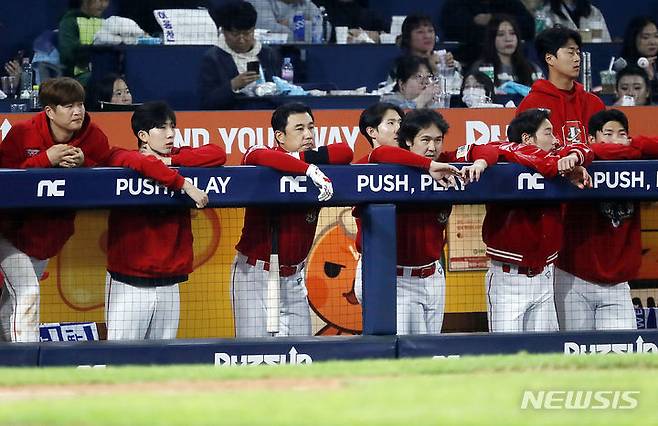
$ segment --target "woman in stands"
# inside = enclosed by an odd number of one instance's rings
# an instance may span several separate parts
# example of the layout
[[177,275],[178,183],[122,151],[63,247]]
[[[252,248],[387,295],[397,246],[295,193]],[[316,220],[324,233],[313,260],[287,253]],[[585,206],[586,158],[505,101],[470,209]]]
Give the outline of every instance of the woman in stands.
[[597,42],[610,42],[611,38],[609,32],[608,27],[601,11],[592,4],[591,0],[550,0],[544,9],[548,20],[555,26],[558,25],[578,31],[588,29],[592,32],[592,41]]
[[651,91],[649,79],[645,70],[635,65],[630,64],[626,67],[617,73],[616,89],[617,99],[614,104],[616,106],[622,106],[627,105],[624,96],[630,96],[633,100],[633,105],[645,106],[646,105],[651,105]]
[[399,43],[404,55],[411,55],[426,58],[429,62],[434,74],[440,61],[445,60],[447,66],[450,67],[460,68],[459,63],[454,60],[452,53],[448,52],[445,55],[445,59],[442,59],[434,49],[437,40],[436,31],[430,17],[426,15],[417,14],[413,14],[406,17],[402,25]]
[[394,91],[395,92],[381,96],[381,102],[387,102],[403,108],[413,109],[420,108],[432,108],[436,107],[436,97],[440,92],[440,88],[434,81],[434,76],[431,70],[431,66],[427,58],[410,55],[408,55],[397,58],[395,67],[396,71]]
[[513,81],[530,87],[534,81],[543,77],[543,73],[538,65],[526,59],[519,41],[519,28],[514,18],[507,15],[494,15],[487,26],[485,43],[479,59],[471,67],[470,73],[477,71],[485,64],[491,64],[494,68],[494,83],[497,87],[509,81]]
[[490,102],[493,98],[494,94],[494,86],[492,81],[485,73],[478,71],[474,71],[466,74],[460,91],[460,98],[456,103],[455,107],[475,107],[479,104]]
[[111,107],[117,105],[131,105],[133,101],[132,95],[124,77],[113,73],[106,75],[93,84],[88,91],[87,104],[87,109],[91,111],[100,111],[106,109],[107,103]]
[[[621,55],[630,65],[638,65],[644,68],[649,78],[654,96],[658,93],[658,68],[656,59],[658,55],[658,23],[652,17],[637,17],[631,20],[626,28]],[[642,60],[638,61],[641,58],[646,58],[646,61]]]
[[[231,109],[235,103],[236,95],[242,91],[246,90],[263,75],[266,80],[271,81],[276,69],[281,63],[273,50],[256,40],[254,34],[257,17],[257,13],[253,5],[244,1],[230,1],[219,8],[213,15],[215,21],[221,29],[218,45],[209,49],[202,59],[199,84],[199,93],[202,109]],[[260,72],[247,65],[251,63],[255,63]]]

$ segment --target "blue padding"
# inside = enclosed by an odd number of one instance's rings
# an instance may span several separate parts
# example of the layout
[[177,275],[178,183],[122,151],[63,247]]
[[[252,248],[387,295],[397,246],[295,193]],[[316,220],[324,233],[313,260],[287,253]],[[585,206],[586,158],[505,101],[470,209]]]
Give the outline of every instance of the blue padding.
[[0,343],[0,366],[36,366],[39,358],[39,344],[23,343]]
[[39,366],[78,365],[165,364],[209,364],[224,365],[247,364],[300,364],[317,361],[386,358],[396,358],[396,336],[379,337],[369,336],[336,336],[330,337],[240,339],[207,339],[137,342],[57,342],[42,344],[39,359]]
[[[347,206],[364,203],[438,202],[460,204],[472,204],[506,201],[591,200],[604,199],[643,200],[658,200],[658,161],[620,161],[616,162],[596,162],[589,168],[597,188],[580,191],[560,177],[550,181],[536,173],[515,164],[499,164],[486,171],[480,181],[461,190],[446,190],[435,185],[430,176],[412,168],[392,165],[321,166],[322,170],[332,179],[335,192],[333,198],[321,206]],[[156,190],[153,185],[130,170],[116,168],[94,169],[63,169],[50,168],[22,170],[0,169],[0,178],[5,184],[0,186],[0,196],[3,208],[37,207],[52,208],[98,208],[128,206],[192,206],[191,199],[179,192],[173,195],[162,188]],[[316,204],[318,191],[306,176],[285,176],[268,168],[258,167],[233,166],[214,168],[181,168],[181,174],[194,180],[199,187],[209,193],[210,207],[249,206],[263,204]]]
[[396,259],[396,226],[395,205],[391,204],[380,205],[370,204],[363,208],[361,218],[362,222],[363,254],[363,335],[395,335],[396,331],[396,264],[390,260]]
[[468,355],[512,354],[523,351],[531,353],[559,353],[570,354],[613,353],[643,353],[650,352],[658,355],[658,331],[643,332],[633,331],[592,331],[588,332],[550,333],[528,333],[524,334],[508,333],[500,333],[492,334],[484,333],[462,334],[457,335],[447,334],[432,336],[398,336],[398,357],[414,357]]

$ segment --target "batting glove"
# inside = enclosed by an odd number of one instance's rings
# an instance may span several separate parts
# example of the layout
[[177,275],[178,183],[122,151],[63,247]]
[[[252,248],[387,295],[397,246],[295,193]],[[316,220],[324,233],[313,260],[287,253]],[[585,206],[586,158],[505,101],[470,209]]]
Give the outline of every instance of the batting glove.
[[316,165],[310,164],[305,174],[312,180],[315,185],[319,190],[318,201],[326,201],[330,199],[333,195],[333,186],[331,181]]

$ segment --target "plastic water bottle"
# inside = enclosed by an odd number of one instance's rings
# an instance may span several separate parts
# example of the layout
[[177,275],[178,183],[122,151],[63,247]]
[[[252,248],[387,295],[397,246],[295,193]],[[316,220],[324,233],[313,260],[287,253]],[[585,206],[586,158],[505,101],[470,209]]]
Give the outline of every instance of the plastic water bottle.
[[31,108],[33,111],[37,111],[41,109],[41,107],[39,99],[39,85],[34,84],[32,88],[31,99]]
[[22,65],[21,82],[20,99],[31,99],[32,90],[33,86],[33,73],[32,66],[28,58],[23,58]]
[[293,83],[294,75],[294,70],[293,66],[289,57],[285,57],[284,60],[281,70],[281,76],[282,78],[290,83]]
[[302,10],[298,9],[295,14],[293,18],[293,41],[296,42],[303,43],[305,39],[305,18],[304,14]]
[[534,17],[535,19],[535,34],[538,34],[542,32],[547,26],[547,21],[546,23],[547,16],[543,9],[538,9],[535,13]]
[[313,16],[312,23],[312,43],[317,44],[324,43],[324,7],[320,7],[317,13]]

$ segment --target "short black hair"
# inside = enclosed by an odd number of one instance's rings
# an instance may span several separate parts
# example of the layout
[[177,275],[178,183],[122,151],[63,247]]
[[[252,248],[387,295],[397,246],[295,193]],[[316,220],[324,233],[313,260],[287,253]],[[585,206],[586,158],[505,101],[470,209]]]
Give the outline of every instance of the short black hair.
[[422,26],[429,26],[436,30],[432,21],[431,17],[425,14],[412,14],[407,16],[403,22],[401,29],[400,42],[400,47],[405,50],[408,50],[410,47],[411,37],[411,33],[416,29]]
[[538,34],[535,39],[535,47],[538,57],[542,63],[546,64],[545,55],[550,54],[556,56],[558,50],[566,45],[569,40],[573,40],[579,48],[582,46],[582,39],[580,35],[577,31],[564,27],[557,26],[552,28],[547,29]]
[[432,68],[428,59],[423,57],[419,57],[414,55],[404,55],[396,58],[394,68],[394,76],[396,83],[393,89],[395,91],[399,91],[399,81],[406,82],[417,73],[422,64],[427,67],[431,73]]
[[291,102],[279,106],[274,111],[271,118],[271,126],[274,131],[280,131],[284,132],[290,115],[300,113],[302,114],[307,113],[314,119],[311,108],[305,104],[300,102]]
[[212,17],[218,27],[221,27],[224,31],[247,30],[254,28],[257,20],[257,11],[251,3],[241,0],[232,0],[212,10]]
[[362,111],[359,121],[359,128],[362,135],[364,136],[371,146],[374,146],[372,138],[368,135],[367,130],[368,127],[377,128],[381,123],[385,114],[390,110],[393,110],[397,112],[402,119],[405,115],[404,112],[399,106],[385,102],[379,102],[372,105]]
[[616,81],[615,88],[618,89],[618,85],[622,77],[629,76],[640,76],[644,80],[647,90],[649,94],[648,101],[651,97],[651,82],[647,73],[646,70],[635,65],[630,64],[616,74]]
[[522,134],[526,133],[530,135],[535,135],[544,121],[550,119],[550,109],[535,108],[533,109],[529,109],[518,114],[510,123],[507,130],[507,137],[509,142],[522,143]]
[[412,141],[417,136],[420,131],[429,127],[434,124],[445,135],[448,131],[449,125],[441,114],[432,109],[417,109],[409,112],[404,117],[398,132],[398,145],[405,149],[409,149],[405,142]]
[[609,109],[600,111],[592,116],[589,121],[588,125],[588,129],[589,135],[596,137],[596,133],[602,130],[605,124],[611,121],[619,122],[628,133],[628,129],[629,129],[627,116],[621,111],[616,109]]
[[[172,124],[176,127],[176,118],[175,113],[167,103],[163,101],[150,101],[138,106],[131,117],[131,124],[134,135],[137,136],[140,131],[144,131],[149,132],[151,129],[163,126],[167,120],[171,120]],[[142,143],[138,138],[138,147],[141,147]]]

